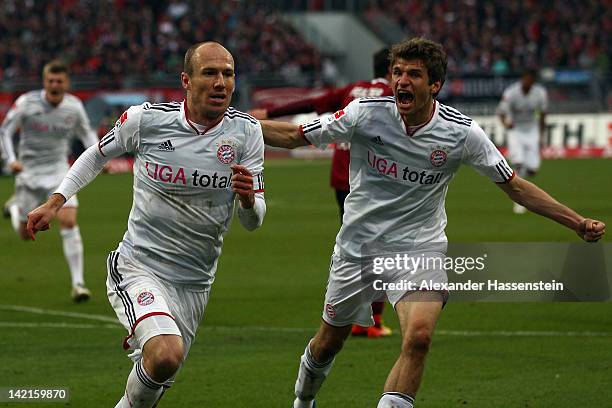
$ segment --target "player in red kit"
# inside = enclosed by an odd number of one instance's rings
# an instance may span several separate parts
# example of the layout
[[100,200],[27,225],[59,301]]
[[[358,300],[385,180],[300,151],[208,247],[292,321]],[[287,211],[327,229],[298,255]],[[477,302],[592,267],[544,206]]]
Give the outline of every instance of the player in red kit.
[[[369,97],[392,96],[393,92],[389,86],[390,73],[389,68],[389,48],[383,48],[373,55],[373,63],[374,79],[370,81],[357,81],[344,87],[331,89],[324,93],[315,97],[301,99],[297,101],[267,109],[254,109],[248,112],[259,120],[283,116],[314,112],[320,115],[324,113],[338,111],[346,106],[356,98]],[[346,143],[335,143],[331,169],[331,186],[335,191],[340,213],[341,223],[344,213],[344,202],[349,192],[349,179],[350,145]],[[391,335],[392,330],[382,324],[382,315],[384,308],[384,302],[373,302],[372,308],[375,325],[370,327],[365,327],[353,324],[352,335],[376,338]]]

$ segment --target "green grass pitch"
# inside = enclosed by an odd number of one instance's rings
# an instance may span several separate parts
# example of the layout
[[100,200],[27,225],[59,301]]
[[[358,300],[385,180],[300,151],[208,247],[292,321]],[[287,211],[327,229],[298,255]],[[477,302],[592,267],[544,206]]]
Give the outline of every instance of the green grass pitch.
[[[289,407],[293,398],[293,387],[300,354],[319,322],[331,250],[339,222],[332,190],[328,186],[329,162],[268,161],[266,171],[268,211],[263,228],[253,233],[245,232],[236,221],[228,234],[208,307],[191,353],[173,388],[164,397],[159,407]],[[131,175],[102,175],[80,194],[79,221],[85,246],[86,280],[94,295],[88,303],[76,305],[69,300],[69,279],[56,226],[33,243],[19,242],[5,219],[0,223],[0,387],[57,386],[69,387],[71,407],[112,407],[121,395],[131,364],[120,347],[125,329],[112,323],[115,316],[105,296],[105,258],[123,236],[131,202]],[[611,357],[612,335],[590,336],[563,336],[567,332],[612,333],[612,305],[608,303],[449,303],[442,313],[417,401],[418,408],[445,407],[547,407],[610,406]],[[463,169],[451,184],[447,198],[448,238],[457,242],[480,241],[577,241],[577,235],[554,223],[532,214],[516,216],[501,190],[471,170]],[[375,407],[386,376],[399,350],[398,324],[389,306],[385,314],[387,323],[397,331],[392,337],[380,340],[350,339],[318,397],[320,408]],[[561,160],[545,162],[535,182],[584,215],[612,222],[611,160]],[[0,203],[13,192],[12,177],[0,177]],[[45,314],[14,310],[14,305],[42,309]],[[525,336],[518,332],[545,331],[549,334]],[[82,313],[88,316],[52,314],[48,311]],[[110,322],[86,318],[93,315],[109,317]],[[39,403],[36,407],[59,406]]]

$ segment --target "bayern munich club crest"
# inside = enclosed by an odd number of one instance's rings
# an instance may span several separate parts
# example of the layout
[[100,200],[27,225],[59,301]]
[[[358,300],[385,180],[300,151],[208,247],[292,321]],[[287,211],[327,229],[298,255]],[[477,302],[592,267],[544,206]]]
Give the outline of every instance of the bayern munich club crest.
[[436,146],[431,153],[429,158],[431,163],[434,167],[439,167],[443,165],[447,162],[447,153],[443,147],[441,146]]
[[334,318],[336,317],[336,312],[333,306],[333,305],[328,303],[325,307],[325,311],[328,317],[333,319]]
[[217,157],[220,163],[225,164],[229,164],[233,162],[235,158],[235,148],[232,146],[228,144],[223,144],[217,148]]
[[149,305],[154,302],[154,295],[150,292],[146,291],[140,293],[137,298],[137,303],[142,306],[146,306]]

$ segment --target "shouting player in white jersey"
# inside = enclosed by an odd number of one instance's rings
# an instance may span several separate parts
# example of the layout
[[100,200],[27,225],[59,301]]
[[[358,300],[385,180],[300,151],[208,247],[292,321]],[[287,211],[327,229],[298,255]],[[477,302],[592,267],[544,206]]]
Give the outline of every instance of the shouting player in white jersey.
[[[447,295],[443,292],[396,289],[379,290],[371,283],[368,266],[372,259],[388,255],[391,247],[407,253],[426,253],[433,257],[443,257],[446,250],[446,217],[444,203],[448,185],[461,164],[466,163],[495,183],[515,201],[574,230],[586,241],[597,241],[606,230],[603,223],[583,217],[556,201],[536,186],[515,175],[502,156],[477,123],[458,111],[435,100],[445,80],[447,57],[440,44],[417,37],[395,45],[390,55],[394,97],[359,98],[334,114],[301,126],[278,122],[262,121],[264,140],[270,145],[290,148],[310,144],[323,147],[333,142],[351,142],[350,175],[350,192],[346,200],[344,222],[336,238],[320,328],[302,354],[295,389],[294,408],[313,407],[316,394],[331,369],[334,359],[351,330],[351,324],[371,325],[371,301],[385,295],[393,305],[400,321],[402,340],[401,352],[385,383],[384,392],[378,404],[379,408],[411,408],[419,386],[435,325]],[[442,282],[448,280],[444,270],[401,269],[392,265],[382,274],[391,284],[414,280],[416,276]]]
[[[82,103],[76,96],[67,93],[69,82],[68,68],[60,61],[53,61],[45,65],[43,72],[43,89],[29,92],[20,96],[8,113],[0,129],[1,144],[10,170],[16,174],[15,187],[15,196],[5,205],[14,229],[22,239],[29,239],[26,230],[27,214],[46,200],[59,185],[69,168],[67,160],[71,142],[75,136],[80,138],[86,149],[99,141],[91,126]],[[78,302],[86,300],[90,297],[90,291],[85,287],[83,268],[83,245],[77,221],[78,197],[72,196],[57,213],[63,244],[63,249],[71,274],[73,299]],[[18,155],[15,154],[12,138],[17,129],[20,133]]]
[[135,105],[121,115],[114,128],[94,147],[87,150],[74,165],[58,189],[45,204],[29,214],[28,231],[33,236],[38,231],[48,228],[48,222],[65,201],[95,178],[107,160],[127,152],[135,154],[133,206],[129,217],[127,231],[117,249],[110,253],[107,261],[108,275],[107,284],[109,299],[119,319],[129,332],[123,347],[136,350],[131,356],[135,362],[127,381],[126,391],[116,407],[153,407],[173,381],[191,346],[208,300],[225,234],[231,222],[236,194],[239,202],[237,211],[241,224],[248,230],[254,230],[262,224],[266,209],[263,192],[264,143],[260,124],[252,117],[229,107],[235,87],[234,61],[230,53],[217,42],[195,44],[186,53],[181,81],[187,95],[184,102]]
[[[543,143],[545,132],[545,119],[548,107],[547,92],[543,86],[536,83],[536,71],[529,69],[523,73],[521,80],[509,86],[504,92],[498,108],[498,113],[502,123],[508,133],[508,151],[510,160],[518,175],[524,178],[534,176],[540,167],[540,147]],[[513,209],[514,213],[521,214],[526,212],[526,208],[515,202]]]

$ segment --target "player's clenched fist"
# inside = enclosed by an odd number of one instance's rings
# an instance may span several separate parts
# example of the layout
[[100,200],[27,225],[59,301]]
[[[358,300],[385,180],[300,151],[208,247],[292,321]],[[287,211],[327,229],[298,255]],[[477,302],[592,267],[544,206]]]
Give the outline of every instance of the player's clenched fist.
[[587,242],[595,242],[599,240],[605,233],[605,224],[600,221],[586,218],[578,226],[576,232],[581,238]]
[[28,215],[28,219],[26,229],[27,235],[31,240],[35,240],[35,234],[39,231],[44,231],[49,229],[49,225],[51,221],[56,215],[58,210],[62,207],[66,200],[61,194],[54,193],[50,196],[47,202],[32,211]]
[[13,174],[17,174],[23,171],[23,165],[21,161],[17,160],[15,160],[9,164],[9,168],[10,170]]
[[237,164],[231,166],[233,174],[232,177],[232,191],[238,195],[243,208],[252,208],[255,202],[253,186],[253,177],[251,172],[244,166]]

